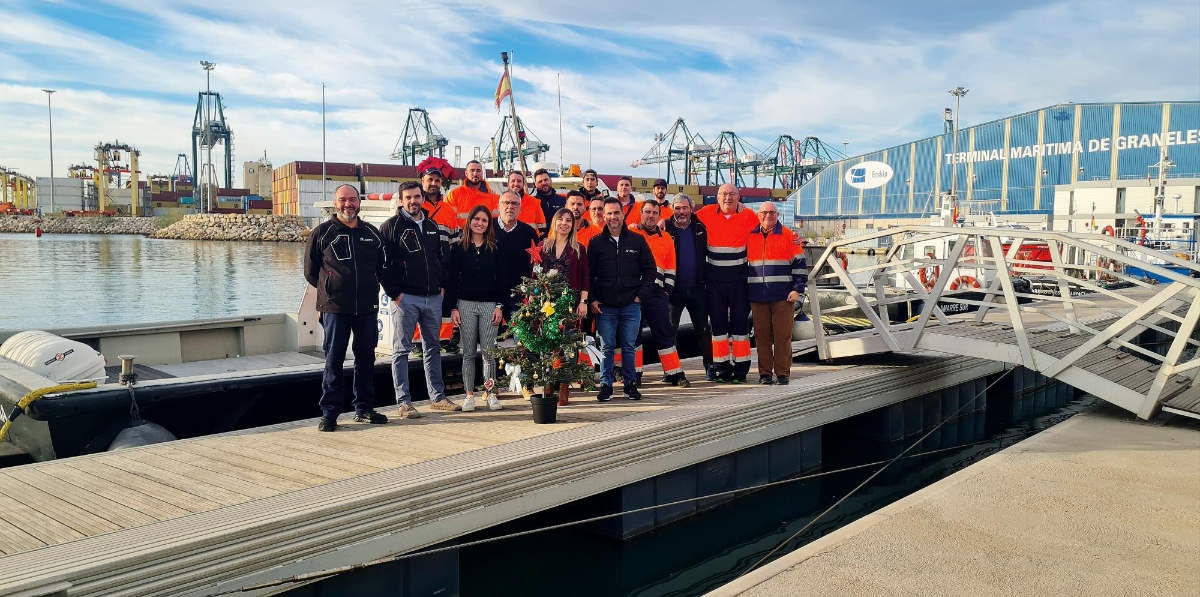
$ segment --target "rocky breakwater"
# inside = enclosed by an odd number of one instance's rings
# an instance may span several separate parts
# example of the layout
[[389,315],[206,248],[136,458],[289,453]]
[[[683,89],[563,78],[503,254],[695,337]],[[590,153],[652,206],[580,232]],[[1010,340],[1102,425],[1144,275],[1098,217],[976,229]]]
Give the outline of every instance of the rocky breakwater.
[[196,214],[186,216],[181,220],[154,233],[151,237],[162,239],[195,240],[301,242],[306,241],[309,230],[300,216],[235,214]]
[[114,217],[108,216],[52,217],[20,216],[6,215],[0,217],[0,233],[33,233],[39,228],[45,234],[107,234],[148,235],[154,233],[158,228],[158,217]]

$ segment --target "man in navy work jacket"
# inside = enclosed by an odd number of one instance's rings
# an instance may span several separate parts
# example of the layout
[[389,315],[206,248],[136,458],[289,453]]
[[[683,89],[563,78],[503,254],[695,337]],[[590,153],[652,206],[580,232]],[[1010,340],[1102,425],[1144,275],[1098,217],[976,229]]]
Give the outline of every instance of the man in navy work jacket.
[[450,247],[438,226],[423,210],[424,198],[420,184],[411,181],[400,184],[400,212],[385,221],[380,230],[392,256],[389,272],[393,288],[388,293],[394,304],[390,310],[393,329],[393,377],[400,418],[419,418],[420,414],[411,403],[408,358],[413,346],[413,334],[419,325],[421,335],[423,366],[428,396],[434,410],[457,411],[461,408],[446,397],[442,373],[439,339],[445,271]]
[[347,348],[353,336],[353,385],[355,421],[382,424],[387,422],[387,417],[374,411],[374,349],[377,337],[378,289],[381,283],[390,296],[394,290],[388,272],[388,253],[380,232],[372,225],[358,218],[360,199],[358,190],[350,185],[341,185],[335,191],[334,204],[336,215],[316,227],[309,236],[304,263],[305,278],[317,291],[317,308],[324,331],[323,349],[326,359],[322,383],[320,431],[335,431],[337,418],[344,405],[344,389],[343,371]]

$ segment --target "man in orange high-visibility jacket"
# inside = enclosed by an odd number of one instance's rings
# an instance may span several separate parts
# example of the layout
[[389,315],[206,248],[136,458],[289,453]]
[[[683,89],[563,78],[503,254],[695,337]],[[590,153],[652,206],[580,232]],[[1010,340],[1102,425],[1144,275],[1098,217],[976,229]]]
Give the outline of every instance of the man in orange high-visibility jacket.
[[522,197],[521,209],[518,215],[518,221],[525,223],[533,227],[540,237],[547,232],[547,225],[541,203],[538,199],[528,194],[524,173],[514,170],[509,172],[508,179],[508,190]]
[[576,232],[577,240],[580,244],[586,246],[590,241],[594,237],[603,230],[604,226],[603,221],[603,213],[604,197],[600,196],[591,200],[587,208],[587,215],[588,219],[583,220]]
[[708,205],[694,214],[705,225],[708,236],[706,256],[706,298],[711,328],[714,365],[718,382],[745,383],[751,360],[749,329],[750,308],[746,285],[747,273],[746,257],[748,234],[760,224],[753,211],[740,203],[738,189],[733,185],[727,183],[719,186],[716,205]]
[[482,164],[476,160],[471,160],[466,166],[461,186],[456,187],[447,193],[445,201],[457,211],[460,231],[465,229],[467,215],[476,205],[482,205],[488,208],[495,216],[498,212],[498,195],[492,193],[484,177],[484,170]]
[[[432,165],[421,172],[421,182],[424,199],[423,208],[426,214],[438,227],[442,242],[449,246],[458,243],[461,233],[458,213],[454,206],[444,199],[441,192],[445,177],[442,169]],[[458,344],[455,338],[456,329],[451,321],[450,316],[454,306],[444,302],[439,333],[441,348],[448,352],[458,352]],[[415,339],[419,340],[419,327]]]
[[794,305],[802,298],[807,282],[807,267],[802,246],[794,243],[794,233],[779,222],[779,211],[772,201],[761,203],[758,210],[759,225],[749,235],[747,246],[748,270],[748,295],[754,320],[755,338],[758,357],[759,383],[765,385],[788,385],[792,358],[791,346]]
[[621,176],[617,183],[617,192],[616,197],[620,202],[625,224],[628,226],[638,226],[641,220],[640,203],[634,198],[632,180],[630,176]]
[[642,299],[642,320],[649,327],[653,349],[657,350],[664,373],[664,382],[682,387],[690,386],[682,367],[676,346],[676,336],[671,321],[669,299],[675,283],[676,273],[676,256],[673,238],[657,225],[662,215],[659,206],[652,200],[640,204],[642,217],[640,226],[633,230],[646,238],[655,260],[657,271],[653,292]]

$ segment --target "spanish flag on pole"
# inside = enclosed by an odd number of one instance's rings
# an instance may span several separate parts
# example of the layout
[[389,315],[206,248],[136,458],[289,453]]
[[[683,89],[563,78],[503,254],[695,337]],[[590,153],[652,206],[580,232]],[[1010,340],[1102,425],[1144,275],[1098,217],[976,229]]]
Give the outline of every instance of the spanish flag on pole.
[[498,111],[500,110],[503,99],[511,95],[511,86],[508,73],[506,71],[502,76],[495,93],[495,105]]

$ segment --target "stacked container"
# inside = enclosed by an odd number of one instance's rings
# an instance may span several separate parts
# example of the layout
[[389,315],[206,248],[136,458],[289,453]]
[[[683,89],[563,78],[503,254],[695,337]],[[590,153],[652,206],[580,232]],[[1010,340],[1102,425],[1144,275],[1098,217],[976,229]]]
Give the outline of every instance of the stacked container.
[[274,170],[272,182],[273,206],[274,213],[282,215],[299,215],[307,219],[321,219],[320,209],[314,205],[319,201],[331,200],[334,189],[342,184],[350,184],[360,187],[358,167],[354,164],[329,162],[324,164],[326,176],[324,182],[321,177],[322,169],[322,162],[307,162],[295,161]]

